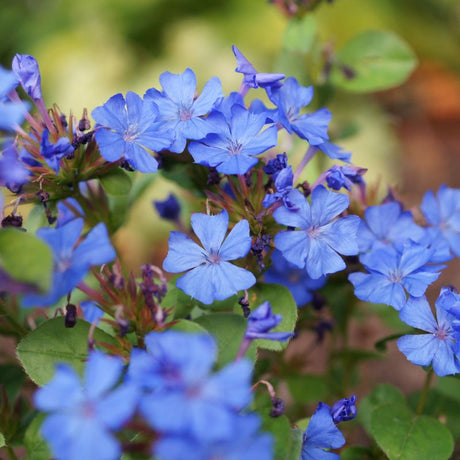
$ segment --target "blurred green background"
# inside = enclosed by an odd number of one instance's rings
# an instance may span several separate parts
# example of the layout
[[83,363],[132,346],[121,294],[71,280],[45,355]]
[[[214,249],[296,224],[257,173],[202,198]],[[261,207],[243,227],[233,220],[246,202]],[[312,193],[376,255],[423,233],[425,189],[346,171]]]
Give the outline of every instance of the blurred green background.
[[[86,106],[90,111],[118,92],[135,91],[142,95],[150,87],[159,87],[158,78],[163,71],[180,72],[190,66],[197,75],[199,89],[211,76],[218,75],[226,93],[239,88],[241,76],[233,71],[236,63],[230,47],[235,43],[259,71],[284,71],[279,65],[283,34],[289,21],[276,6],[264,0],[1,0],[0,27],[0,62],[8,68],[15,53],[33,54],[40,63],[45,100],[49,107],[55,102],[65,114],[71,111],[78,117]],[[456,0],[336,0],[331,3],[323,1],[314,12],[318,23],[317,32],[322,42],[338,47],[360,32],[367,30],[386,30],[395,32],[413,48],[421,64],[406,84],[397,89],[371,94],[361,95],[337,91],[328,106],[333,112],[332,132],[341,132],[352,126],[351,132],[336,142],[353,152],[353,163],[369,169],[368,182],[381,181],[381,195],[386,192],[386,184],[397,186],[410,205],[416,205],[426,188],[436,188],[443,182],[459,187],[460,128],[460,2]],[[156,238],[164,238],[165,232],[171,228],[168,223],[160,222],[151,206],[151,199],[163,199],[174,186],[163,183],[149,189],[146,199],[132,210],[128,229],[122,229],[120,239],[124,240],[135,230],[136,240],[124,256],[134,265],[146,262],[146,254]],[[147,258],[161,259],[162,254],[154,253]]]

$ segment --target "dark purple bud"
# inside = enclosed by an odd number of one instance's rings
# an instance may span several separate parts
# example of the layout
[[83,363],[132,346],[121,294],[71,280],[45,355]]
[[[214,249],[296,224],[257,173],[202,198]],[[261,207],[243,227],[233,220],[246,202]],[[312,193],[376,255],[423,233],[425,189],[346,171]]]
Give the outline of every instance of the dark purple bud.
[[333,328],[333,322],[331,321],[325,320],[321,320],[317,325],[315,329],[317,336],[317,343],[321,343],[324,339],[326,334],[326,332],[331,331]]
[[12,69],[17,76],[23,88],[29,96],[35,101],[42,100],[41,77],[38,63],[34,57],[27,55],[16,54],[12,62]]
[[285,405],[284,401],[280,398],[276,397],[272,399],[272,404],[273,406],[271,410],[269,415],[274,418],[279,417],[284,414],[285,409]]
[[285,168],[287,167],[287,155],[288,154],[284,153],[283,154],[279,154],[273,159],[269,160],[267,164],[263,167],[264,172],[268,175],[273,175]]
[[171,193],[166,200],[162,201],[154,201],[155,207],[160,216],[164,219],[172,221],[176,221],[179,217],[181,208],[180,209],[180,204],[175,196]]
[[312,300],[311,302],[314,309],[314,310],[319,311],[327,304],[327,302],[324,296],[316,292],[315,291],[312,295]]
[[221,180],[221,176],[220,175],[215,168],[210,168],[207,179],[207,185],[217,185],[219,184]]
[[67,128],[68,126],[68,124],[67,119],[65,114],[61,114],[60,117],[61,123],[64,128]]
[[251,311],[249,307],[249,302],[246,296],[240,298],[238,303],[239,303],[242,308],[243,312],[244,318],[248,318],[251,312]]
[[77,317],[77,309],[75,305],[71,304],[67,304],[66,306],[65,321],[65,327],[68,328],[72,328],[76,325]]
[[130,172],[133,172],[134,170],[134,168],[124,159],[120,161],[119,166],[124,169]]
[[341,68],[342,73],[344,74],[345,78],[350,80],[351,79],[355,78],[356,74],[356,72],[350,67],[346,65],[342,65]]
[[349,398],[345,398],[338,401],[333,405],[330,412],[333,419],[336,424],[343,421],[347,421],[351,420],[356,417],[357,413],[357,409],[355,405],[356,400],[356,396],[354,395]]
[[7,227],[12,227],[21,228],[23,224],[23,220],[22,216],[11,214],[5,217],[4,217],[1,223],[2,228]]
[[85,117],[83,117],[79,122],[78,127],[79,131],[86,131],[90,129],[91,125],[89,119]]

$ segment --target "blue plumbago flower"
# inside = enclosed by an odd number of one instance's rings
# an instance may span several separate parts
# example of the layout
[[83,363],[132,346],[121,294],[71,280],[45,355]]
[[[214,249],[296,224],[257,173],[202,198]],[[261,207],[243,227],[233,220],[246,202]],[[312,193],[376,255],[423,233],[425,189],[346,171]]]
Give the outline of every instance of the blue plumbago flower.
[[155,208],[160,216],[164,219],[172,221],[177,221],[179,217],[180,213],[180,204],[174,194],[170,193],[167,199],[163,201],[154,201]]
[[278,202],[280,202],[288,209],[292,211],[300,209],[296,204],[303,196],[299,190],[293,188],[293,175],[291,165],[279,171],[276,175],[275,182],[276,193],[268,194],[264,197],[262,205],[267,208]]
[[57,215],[56,228],[63,226],[69,222],[74,220],[85,215],[84,211],[75,198],[70,197],[66,199],[59,201],[57,205],[58,214]]
[[331,414],[333,419],[336,424],[345,421],[349,421],[355,418],[357,414],[357,409],[355,405],[356,401],[356,396],[354,395],[349,398],[344,398],[336,402],[330,409]]
[[8,94],[15,89],[18,84],[17,76],[12,72],[8,71],[0,66],[0,130],[4,130],[11,131],[21,124],[27,110],[27,106],[21,102],[12,102],[7,100]]
[[270,99],[278,108],[278,121],[291,135],[293,131],[301,138],[306,140],[312,145],[316,146],[324,143],[328,141],[329,137],[327,133],[329,123],[332,117],[331,113],[325,108],[318,110],[311,114],[300,114],[300,109],[310,104],[313,97],[313,87],[301,87],[294,77],[288,77],[281,88],[275,89],[271,92]]
[[235,45],[233,45],[232,50],[237,60],[237,67],[235,71],[243,74],[243,85],[248,88],[256,88],[260,87],[264,88],[268,87],[275,88],[282,86],[281,80],[285,78],[285,74],[271,73],[258,73],[252,65]]
[[332,160],[340,160],[349,163],[351,159],[351,152],[344,152],[342,147],[336,144],[329,142],[324,142],[315,146],[324,153]]
[[54,304],[63,296],[68,294],[87,274],[91,266],[99,265],[110,262],[116,257],[116,253],[111,244],[105,225],[101,223],[95,226],[77,246],[76,245],[81,235],[84,225],[83,219],[79,218],[57,228],[42,228],[37,231],[37,236],[50,246],[53,252],[54,262],[54,272],[50,291],[42,295],[25,295],[21,303],[25,307],[47,306]]
[[15,145],[11,145],[3,151],[0,157],[0,185],[5,186],[14,191],[24,184],[29,182],[29,173],[22,162],[19,160]]
[[339,255],[354,255],[358,253],[356,234],[360,219],[356,216],[348,216],[332,221],[338,215],[344,211],[349,206],[349,196],[332,192],[320,185],[313,190],[311,197],[311,206],[303,196],[297,200],[297,195],[290,197],[299,209],[295,212],[283,207],[278,208],[273,214],[276,221],[282,225],[301,228],[296,231],[284,231],[275,236],[275,245],[287,260],[299,268],[305,268],[311,278],[316,279],[326,274],[338,272],[346,267],[345,263]]
[[453,189],[444,185],[440,187],[436,196],[432,191],[428,191],[425,195],[422,202],[421,209],[429,225],[438,229],[449,245],[451,250],[460,258],[460,189]]
[[248,323],[244,338],[251,340],[258,339],[264,339],[280,341],[285,341],[294,335],[293,333],[285,332],[271,332],[269,331],[280,324],[282,320],[282,315],[277,314],[273,314],[270,302],[267,301],[263,303],[252,312],[247,319]]
[[187,139],[196,140],[204,138],[210,131],[210,125],[204,118],[223,97],[221,81],[216,77],[211,78],[204,87],[199,97],[195,99],[197,83],[195,75],[191,69],[187,68],[182,74],[175,74],[168,72],[161,74],[159,78],[163,91],[161,92],[153,88],[148,90],[145,95],[145,99],[154,101],[158,105],[159,111],[159,120],[165,122],[165,127],[174,131],[176,138],[168,150],[178,153],[183,152]]
[[301,460],[331,460],[340,459],[339,455],[329,451],[329,449],[337,449],[341,447],[345,444],[345,439],[340,431],[335,424],[329,408],[326,404],[319,403],[315,413],[312,416],[303,437],[303,443],[302,447]]
[[121,358],[109,356],[94,350],[88,357],[83,385],[77,373],[67,364],[58,365],[53,379],[35,393],[34,400],[36,407],[40,410],[49,413],[42,426],[42,434],[52,448],[53,454],[58,460],[76,460],[84,458],[98,460],[114,460],[121,457],[121,447],[112,432],[120,430],[134,412],[138,397],[135,387],[124,385],[114,388],[122,374],[124,364]]
[[264,273],[264,280],[268,283],[276,283],[287,287],[293,296],[298,307],[302,307],[312,301],[313,296],[312,291],[322,288],[326,281],[326,277],[323,276],[317,279],[313,279],[309,277],[305,269],[300,269],[286,260],[278,249],[272,253],[272,264],[268,270]]
[[12,62],[12,70],[16,75],[24,90],[28,95],[31,98],[35,101],[42,100],[41,80],[41,76],[38,63],[33,56],[27,55],[16,54]]
[[166,436],[157,441],[154,446],[154,454],[163,460],[209,460],[217,459],[222,460],[273,460],[273,437],[268,433],[259,433],[261,423],[259,418],[254,414],[237,417],[235,433],[227,439],[216,442],[204,442],[193,438],[189,435],[181,436]]
[[360,184],[364,182],[362,176],[368,169],[351,166],[344,166],[332,165],[334,166],[327,171],[326,180],[329,187],[333,189],[338,191],[343,187],[350,191],[354,183],[355,184]]
[[263,168],[264,172],[268,175],[271,175],[273,179],[276,179],[277,174],[284,169],[288,167],[287,158],[287,153],[277,154],[275,158],[269,160]]
[[455,288],[451,286],[441,288],[440,294],[437,301],[437,305],[445,309],[449,313],[458,319],[460,319],[460,296]]
[[414,222],[413,214],[409,211],[404,211],[400,203],[393,201],[384,204],[373,206],[369,206],[365,211],[365,220],[362,220],[358,230],[358,243],[360,252],[366,252],[377,245],[382,246],[386,246],[391,245],[399,247],[409,239],[416,242],[420,242],[425,236],[425,230]]
[[454,374],[460,372],[460,362],[459,358],[460,346],[460,333],[454,326],[455,317],[446,311],[439,303],[439,298],[436,304],[436,320],[425,297],[418,298],[410,297],[406,304],[400,312],[400,319],[407,324],[417,329],[426,331],[426,334],[408,335],[399,338],[397,342],[400,351],[405,354],[408,360],[414,364],[425,366],[432,364],[434,372],[440,376]]
[[274,124],[261,132],[266,120],[266,115],[262,113],[253,113],[237,104],[232,107],[230,120],[226,120],[222,115],[219,123],[217,123],[218,114],[213,117],[215,124],[214,132],[208,135],[202,141],[190,143],[189,150],[196,163],[212,167],[216,167],[217,171],[226,174],[244,174],[259,161],[254,156],[264,152],[277,144],[277,129]]
[[227,440],[236,433],[240,411],[248,406],[252,398],[251,383],[252,365],[247,359],[229,364],[217,373],[209,375],[217,356],[217,347],[211,336],[199,334],[189,334],[177,331],[167,331],[162,333],[153,332],[145,336],[147,352],[139,349],[133,350],[128,375],[130,380],[144,391],[140,406],[140,411],[151,426],[163,435],[184,435],[208,443]]
[[249,234],[249,225],[247,220],[242,220],[236,224],[225,239],[229,221],[227,211],[223,210],[220,214],[213,216],[198,213],[192,215],[191,224],[203,247],[201,247],[181,232],[171,232],[169,240],[169,251],[162,267],[169,272],[176,273],[189,271],[178,279],[176,285],[187,294],[205,304],[210,304],[216,300],[223,300],[233,295],[240,290],[247,289],[255,283],[255,277],[251,272],[227,262],[243,257],[248,253],[251,246],[251,238]]
[[359,299],[371,302],[387,304],[399,310],[406,304],[406,292],[415,297],[422,296],[429,285],[437,279],[443,266],[437,265],[426,265],[431,259],[434,250],[409,241],[403,248],[402,252],[398,252],[391,246],[378,248],[360,256],[360,261],[369,273],[351,273],[348,278],[355,288],[355,294]]
[[58,139],[54,144],[49,141],[49,129],[44,129],[42,136],[40,147],[40,152],[43,157],[48,165],[58,174],[60,167],[60,160],[73,152],[74,148],[71,143],[67,137],[62,137]]
[[146,150],[159,151],[169,148],[174,139],[174,132],[164,128],[164,123],[161,119],[157,105],[149,99],[142,99],[136,93],[128,92],[125,99],[121,93],[113,96],[102,106],[95,108],[91,113],[97,123],[95,136],[101,152],[102,157],[108,161],[113,162],[123,158],[136,170],[147,173],[156,172],[158,168],[158,161]]
[[83,311],[84,319],[90,323],[94,323],[98,324],[100,320],[104,314],[104,311],[99,308],[96,303],[90,300],[80,302],[80,306]]

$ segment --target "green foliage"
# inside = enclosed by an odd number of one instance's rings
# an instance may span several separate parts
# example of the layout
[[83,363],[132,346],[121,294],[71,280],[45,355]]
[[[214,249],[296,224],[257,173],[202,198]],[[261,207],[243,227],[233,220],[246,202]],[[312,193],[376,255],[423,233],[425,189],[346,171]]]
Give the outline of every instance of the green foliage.
[[382,404],[391,403],[398,405],[404,405],[406,404],[404,396],[401,391],[392,385],[383,383],[376,386],[372,393],[362,398],[359,404],[358,419],[369,434],[371,433],[371,415],[374,409]]
[[[391,88],[404,82],[414,69],[417,63],[416,57],[411,49],[403,40],[393,33],[378,31],[366,31],[354,37],[338,50],[336,57],[338,61],[332,72],[332,83],[342,89],[355,92],[371,92]],[[341,69],[341,65],[345,65],[355,74],[349,79]]]
[[26,232],[14,229],[7,228],[0,231],[0,265],[6,273],[16,280],[36,286],[42,291],[46,291],[50,285],[53,262],[53,258],[51,250],[42,240]]
[[308,53],[310,50],[315,40],[317,32],[317,24],[314,15],[308,14],[301,18],[295,18],[290,21],[285,31],[283,38],[283,45],[284,49],[291,52],[304,53]]
[[340,456],[341,460],[369,460],[373,459],[371,451],[365,447],[355,446],[345,448],[342,452]]
[[445,460],[449,459],[454,447],[452,436],[448,429],[437,420],[431,417],[414,415],[408,407],[404,405],[390,403],[378,406],[371,414],[371,431],[377,442],[390,460]]
[[22,369],[17,365],[7,363],[9,364],[0,364],[0,383],[5,389],[8,400],[11,405],[15,402],[20,392],[25,381],[25,375]]
[[100,178],[101,185],[105,190],[108,193],[112,195],[119,196],[126,195],[130,192],[132,184],[132,180],[129,174],[120,168],[115,168],[105,175]]
[[[213,335],[217,341],[218,347],[217,367],[220,368],[231,362],[235,359],[245,332],[247,322],[242,316],[230,313],[212,313],[214,314],[203,315],[196,319],[197,323]],[[253,362],[256,358],[256,349],[253,343],[246,354]]]
[[[28,376],[39,385],[45,384],[53,377],[56,364],[61,363],[67,363],[82,375],[88,353],[88,337],[90,326],[88,322],[78,319],[74,328],[65,328],[63,317],[51,319],[45,322],[26,336],[18,345],[17,354]],[[94,339],[103,343],[116,344],[115,338],[96,328]]]
[[27,451],[27,458],[30,460],[47,460],[52,457],[48,445],[42,437],[40,433],[40,429],[44,419],[46,417],[45,414],[37,414],[34,418],[28,427],[25,433],[24,438],[24,445]]
[[0,435],[0,448],[6,445],[4,436],[1,432]]
[[287,379],[287,383],[291,394],[296,402],[297,403],[315,403],[322,400],[325,400],[327,395],[327,381],[325,376],[306,374],[308,375],[299,375],[289,376]]

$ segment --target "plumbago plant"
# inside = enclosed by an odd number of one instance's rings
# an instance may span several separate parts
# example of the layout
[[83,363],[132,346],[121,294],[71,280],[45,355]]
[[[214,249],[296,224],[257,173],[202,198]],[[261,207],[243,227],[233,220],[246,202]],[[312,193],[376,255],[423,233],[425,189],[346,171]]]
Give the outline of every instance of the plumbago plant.
[[[56,105],[48,110],[42,95],[38,63],[29,55],[15,55],[11,70],[0,69],[0,128],[4,134],[0,171],[4,210],[0,235],[1,335],[10,337],[16,348],[17,360],[4,348],[0,443],[12,459],[24,454],[31,459],[244,459],[410,459],[449,459],[458,436],[459,380],[451,376],[460,372],[460,296],[452,286],[443,288],[432,310],[424,294],[452,258],[460,256],[460,190],[444,186],[427,192],[418,210],[410,210],[391,193],[380,203],[362,178],[366,170],[351,163],[351,154],[332,142],[327,130],[332,114],[327,108],[310,108],[315,90],[284,74],[258,73],[238,48],[232,47],[242,81],[239,91],[224,95],[219,78],[212,77],[197,96],[197,78],[190,68],[180,74],[162,73],[159,88],[148,89],[143,97],[131,92],[115,95],[89,114],[64,116]],[[160,268],[147,259],[139,271],[131,272],[120,257],[113,236],[126,220],[128,210],[159,173],[182,186],[195,198],[195,212],[185,219],[175,195],[154,204],[159,215],[178,226],[169,236],[167,255]],[[392,385],[381,384],[359,395],[355,391],[360,361],[382,356],[386,341],[394,339],[410,363],[425,368],[427,381],[420,394],[407,398]],[[369,301],[399,312],[400,332],[380,340],[375,351],[353,349],[347,344],[351,317],[369,310]],[[302,330],[315,332],[315,347],[329,350],[325,375],[306,374],[302,371],[309,348],[300,343],[301,354],[282,359],[288,342],[302,342]],[[298,179],[316,156],[325,155],[335,162],[311,183]],[[282,135],[304,144],[306,153],[298,165],[291,164],[290,155],[278,147]],[[248,106],[246,94],[255,90],[266,93],[269,105],[256,98]],[[24,223],[19,210],[23,204],[35,205]],[[347,446],[342,429],[362,445]],[[370,438],[353,435],[361,427]],[[429,389],[434,374],[438,376],[436,387]],[[21,89],[32,103],[21,100]]]

